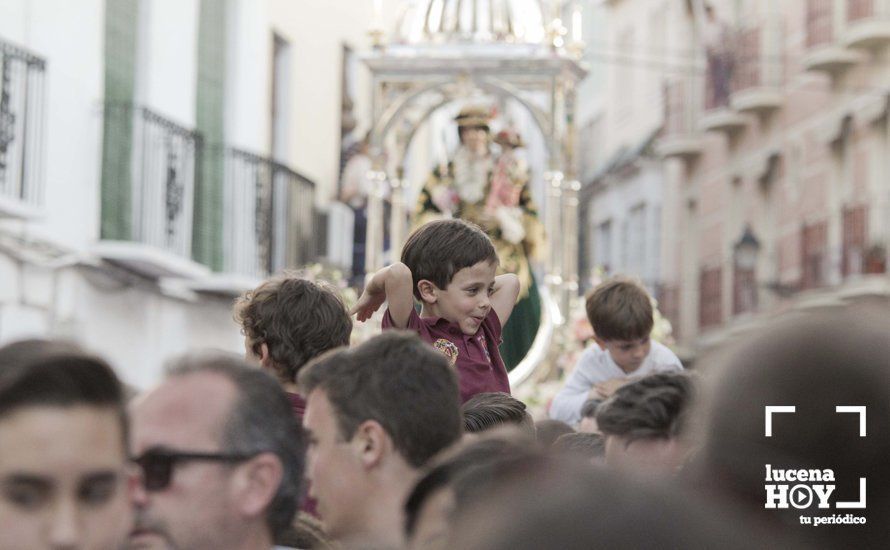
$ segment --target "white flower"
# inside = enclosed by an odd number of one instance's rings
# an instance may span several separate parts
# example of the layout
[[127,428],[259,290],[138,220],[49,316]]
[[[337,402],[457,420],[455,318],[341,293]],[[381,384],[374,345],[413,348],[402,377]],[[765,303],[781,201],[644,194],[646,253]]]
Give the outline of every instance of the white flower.
[[516,207],[509,207],[501,206],[496,209],[495,216],[500,226],[502,237],[509,242],[513,244],[520,244],[525,237],[525,230],[522,223],[522,212],[520,208]]

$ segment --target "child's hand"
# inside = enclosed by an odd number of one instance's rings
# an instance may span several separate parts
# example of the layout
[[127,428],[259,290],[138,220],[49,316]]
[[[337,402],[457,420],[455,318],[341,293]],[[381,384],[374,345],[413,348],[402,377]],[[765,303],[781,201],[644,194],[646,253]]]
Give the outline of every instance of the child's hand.
[[349,312],[349,316],[355,314],[357,321],[363,322],[370,318],[382,305],[386,300],[385,294],[381,293],[370,293],[365,290],[356,303]]
[[629,382],[629,380],[624,378],[615,378],[594,385],[593,390],[603,399],[607,399],[619,388]]

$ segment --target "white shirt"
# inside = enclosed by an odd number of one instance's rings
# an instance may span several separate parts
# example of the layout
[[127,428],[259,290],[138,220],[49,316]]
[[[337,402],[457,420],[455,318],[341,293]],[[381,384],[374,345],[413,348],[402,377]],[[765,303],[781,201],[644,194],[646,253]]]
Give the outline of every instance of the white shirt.
[[671,350],[662,344],[652,340],[649,354],[638,369],[630,373],[624,372],[614,361],[608,351],[601,348],[595,343],[584,350],[566,384],[554,398],[549,411],[549,417],[575,426],[581,419],[581,409],[594,385],[611,379],[643,376],[656,372],[683,370],[681,362]]

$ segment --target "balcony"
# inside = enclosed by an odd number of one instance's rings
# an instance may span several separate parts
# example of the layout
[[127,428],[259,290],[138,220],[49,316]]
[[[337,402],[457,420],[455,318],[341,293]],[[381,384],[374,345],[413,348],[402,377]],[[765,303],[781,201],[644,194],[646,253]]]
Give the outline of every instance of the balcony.
[[197,161],[201,151],[201,138],[195,131],[181,126],[146,108],[125,104],[105,104],[102,188],[102,239],[95,247],[96,254],[106,260],[150,278],[175,277],[195,278],[205,276],[210,270],[191,260],[194,199]]
[[839,40],[845,25],[844,0],[808,0],[806,7],[806,42],[807,52],[804,57],[803,64],[806,70],[812,71],[825,72],[833,78],[854,64],[864,59],[862,54],[843,45]]
[[696,126],[697,110],[696,106],[697,94],[695,94],[694,80],[690,78],[682,78],[666,83],[664,92],[665,120],[662,134],[656,146],[657,154],[667,158],[679,158],[683,160],[691,160],[701,154],[704,146],[703,139]]
[[227,296],[234,296],[257,286],[261,280],[290,266],[302,266],[314,260],[317,256],[312,238],[318,231],[314,208],[315,190],[314,183],[286,166],[269,158],[233,148],[211,148],[208,154],[221,156],[223,161],[222,226],[222,263],[219,272],[188,284],[190,289],[197,292]]
[[699,328],[704,331],[718,326],[723,322],[722,295],[722,268],[718,266],[710,268],[701,268],[699,276]]
[[847,24],[844,36],[844,42],[848,47],[870,49],[880,48],[890,42],[890,0],[847,0]]
[[769,20],[741,30],[738,36],[738,50],[732,77],[730,103],[731,107],[738,112],[752,114],[763,117],[780,108],[783,102],[782,83],[782,41],[781,22],[777,20]]
[[45,96],[44,91],[45,64],[44,60],[20,48],[0,41],[0,218],[30,219],[39,215],[43,205],[44,164],[43,160],[45,132],[44,123]]
[[746,122],[744,116],[733,110],[730,104],[730,94],[735,64],[734,54],[729,52],[707,52],[707,63],[705,99],[705,110],[699,122],[700,128],[704,131],[713,131],[733,134],[743,128]]

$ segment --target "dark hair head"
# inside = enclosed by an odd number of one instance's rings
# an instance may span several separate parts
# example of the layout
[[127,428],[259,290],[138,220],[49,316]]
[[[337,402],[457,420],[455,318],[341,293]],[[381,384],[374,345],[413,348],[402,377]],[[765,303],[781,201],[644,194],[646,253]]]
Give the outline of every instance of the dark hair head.
[[592,398],[584,402],[581,408],[581,418],[596,418],[596,412],[603,400]]
[[534,550],[556,548],[563,550],[586,550],[590,548],[715,548],[741,549],[753,546],[760,548],[780,548],[737,516],[677,487],[651,484],[629,478],[616,471],[607,471],[567,457],[552,457],[544,460],[526,460],[500,466],[498,482],[486,484],[485,492],[459,509],[448,547],[466,550]]
[[265,281],[254,290],[247,292],[236,301],[234,312],[235,319],[241,326],[254,354],[261,355],[261,345],[265,342],[277,376],[282,383],[293,383],[300,368],[310,360],[326,351],[349,344],[353,324],[343,303],[336,291],[326,283],[311,281],[292,274],[286,274]]
[[540,446],[544,448],[548,448],[562,435],[576,432],[569,424],[558,420],[550,419],[546,419],[535,422],[536,432],[536,439]]
[[693,396],[693,385],[689,376],[681,372],[666,372],[652,374],[627,384],[616,390],[612,397],[602,403],[597,410],[596,419],[600,431],[605,435],[613,435],[625,438],[628,443],[640,439],[672,438],[680,435],[684,427],[685,415]]
[[497,427],[505,425],[516,425],[529,435],[535,436],[535,426],[533,420],[526,410],[526,404],[503,392],[488,392],[475,395],[462,405],[461,409],[464,425],[464,431],[468,433],[478,433]]
[[402,250],[401,261],[411,270],[415,298],[421,299],[417,286],[420,280],[428,280],[441,289],[446,289],[457,272],[483,261],[498,264],[498,256],[490,238],[477,225],[458,219],[448,219],[429,222],[415,230],[409,237]]
[[[705,387],[702,408],[704,436],[698,459],[707,484],[730,498],[776,520],[782,517],[791,530],[801,531],[804,536],[818,536],[821,544],[831,543],[836,547],[880,547],[886,545],[886,518],[890,516],[890,437],[884,427],[890,415],[890,379],[887,362],[890,355],[890,332],[887,307],[878,308],[852,306],[816,313],[790,314],[738,340],[733,345],[700,361],[714,376]],[[848,526],[800,527],[797,509],[764,511],[764,472],[766,463],[777,469],[833,469],[836,479],[838,500],[858,500],[857,479],[867,477],[868,499],[867,508],[856,513],[867,517],[867,524],[852,529]],[[765,406],[796,406],[795,414],[773,415],[771,438],[765,435]],[[866,437],[860,437],[858,415],[837,413],[837,405],[866,406]],[[812,508],[805,513],[822,515]]]
[[587,316],[597,337],[606,341],[618,340],[623,341],[637,340],[649,337],[654,324],[653,309],[650,296],[640,284],[632,279],[617,277],[609,280],[596,287],[586,300],[586,308]]
[[103,359],[85,352],[75,345],[62,342],[33,339],[13,343],[0,348],[0,417],[24,407],[63,407],[86,406],[109,409],[118,415],[121,427],[122,449],[126,449],[128,421],[123,387],[112,369]]
[[267,511],[267,521],[274,538],[287,530],[297,511],[300,498],[304,466],[305,441],[302,431],[294,415],[289,401],[280,384],[265,371],[252,367],[239,358],[224,354],[207,353],[188,355],[172,363],[167,372],[169,378],[200,373],[212,373],[224,377],[236,387],[237,399],[225,423],[221,444],[225,451],[241,454],[268,452],[274,453],[281,462],[283,473],[281,483]]
[[604,439],[602,435],[595,433],[569,433],[561,436],[555,441],[552,447],[554,451],[568,455],[589,459],[603,458],[605,454],[605,450]]
[[323,390],[334,411],[342,437],[349,441],[361,423],[371,419],[378,422],[392,439],[394,447],[411,466],[419,467],[434,455],[457,440],[461,433],[460,405],[457,379],[446,358],[430,346],[422,342],[416,334],[400,331],[387,331],[353,348],[330,352],[306,367],[299,375],[299,386],[306,397],[317,388]]
[[409,537],[413,534],[419,514],[426,500],[440,489],[450,487],[452,482],[467,472],[480,467],[490,462],[495,462],[517,454],[525,454],[527,446],[516,441],[496,437],[473,441],[446,452],[436,459],[417,483],[406,501],[405,507],[406,517],[406,532]]

